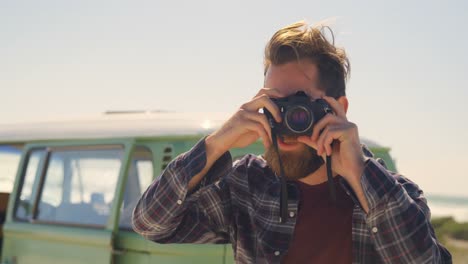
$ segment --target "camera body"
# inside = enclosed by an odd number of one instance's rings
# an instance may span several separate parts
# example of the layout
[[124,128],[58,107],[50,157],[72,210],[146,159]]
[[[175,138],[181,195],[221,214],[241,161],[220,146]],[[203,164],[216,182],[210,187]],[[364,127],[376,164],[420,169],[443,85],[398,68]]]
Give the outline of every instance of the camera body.
[[277,135],[286,136],[293,136],[295,137],[305,135],[311,135],[315,124],[328,113],[333,113],[332,109],[328,103],[323,99],[319,99],[312,101],[310,99],[303,91],[300,91],[295,94],[284,98],[270,98],[278,107],[281,113],[282,119],[282,123],[277,123],[270,112],[264,107],[264,114],[266,115],[271,127],[272,131],[276,131]]

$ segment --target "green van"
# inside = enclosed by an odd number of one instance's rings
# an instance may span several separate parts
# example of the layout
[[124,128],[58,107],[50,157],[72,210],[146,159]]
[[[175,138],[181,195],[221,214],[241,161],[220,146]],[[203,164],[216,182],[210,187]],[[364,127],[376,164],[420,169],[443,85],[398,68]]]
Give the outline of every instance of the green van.
[[[228,116],[221,113],[180,113],[146,112],[142,113],[108,113],[98,117],[68,120],[0,125],[0,228],[0,264],[56,263],[233,263],[231,245],[159,244],[146,240],[131,230],[131,217],[134,206],[145,189],[161,172],[173,158],[189,149],[204,136],[220,126]],[[377,156],[383,158],[389,168],[395,170],[394,163],[389,154],[389,149],[368,141],[363,140]],[[231,155],[235,157],[248,153],[260,154],[264,150],[260,141],[246,148],[232,150]]]

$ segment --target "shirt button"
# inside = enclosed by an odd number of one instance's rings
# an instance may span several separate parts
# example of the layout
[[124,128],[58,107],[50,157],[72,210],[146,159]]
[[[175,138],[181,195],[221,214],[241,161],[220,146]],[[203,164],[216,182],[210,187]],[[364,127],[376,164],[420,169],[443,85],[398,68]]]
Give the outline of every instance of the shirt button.
[[373,227],[372,230],[373,233],[377,233],[378,232],[378,228],[377,227]]
[[292,211],[291,212],[290,210],[289,215],[292,219],[295,215],[296,214]]
[[280,252],[279,251],[275,251],[274,254],[275,256],[279,256],[280,254]]
[[182,204],[182,200],[178,199],[180,200],[177,200],[177,204],[181,205]]

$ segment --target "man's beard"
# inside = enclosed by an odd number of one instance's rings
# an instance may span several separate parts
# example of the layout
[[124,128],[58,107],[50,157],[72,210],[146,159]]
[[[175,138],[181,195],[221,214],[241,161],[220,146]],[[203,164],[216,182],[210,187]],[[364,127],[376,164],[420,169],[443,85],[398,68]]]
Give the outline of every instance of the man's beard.
[[[283,176],[290,180],[297,180],[303,178],[316,171],[324,164],[323,158],[317,155],[316,150],[304,144],[305,148],[299,151],[293,151],[283,152],[279,149],[279,153],[283,166],[285,175]],[[281,177],[281,172],[277,153],[273,145],[265,151],[264,157],[268,164],[277,175]]]

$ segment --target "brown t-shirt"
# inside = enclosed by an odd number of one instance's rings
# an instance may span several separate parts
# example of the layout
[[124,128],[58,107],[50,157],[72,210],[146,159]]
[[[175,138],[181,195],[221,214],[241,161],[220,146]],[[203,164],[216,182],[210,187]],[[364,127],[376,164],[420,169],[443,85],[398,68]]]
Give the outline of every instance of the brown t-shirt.
[[317,185],[310,185],[297,181],[300,192],[300,198],[297,222],[289,249],[283,260],[284,264],[321,263],[319,264],[328,263],[339,264],[352,262],[352,215],[354,204],[350,197],[346,194],[338,181],[340,176],[334,178],[337,195],[337,202],[335,205],[331,200],[327,181]]

